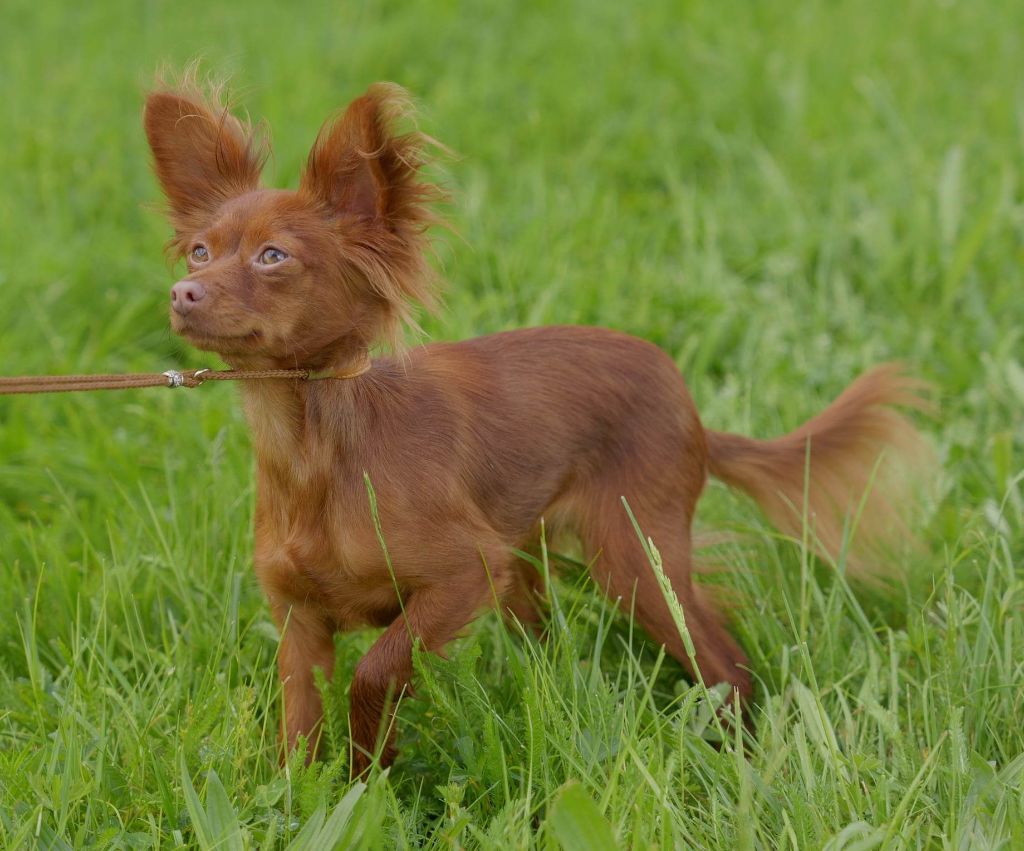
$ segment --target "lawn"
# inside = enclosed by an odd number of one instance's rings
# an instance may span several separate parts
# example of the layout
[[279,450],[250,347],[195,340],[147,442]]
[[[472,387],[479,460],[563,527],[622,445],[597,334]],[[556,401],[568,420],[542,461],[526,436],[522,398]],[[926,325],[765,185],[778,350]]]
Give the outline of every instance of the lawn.
[[251,571],[252,457],[235,387],[0,398],[0,845],[11,848],[339,847],[398,848],[1024,848],[1024,92],[1024,4],[868,0],[763,4],[694,2],[458,3],[93,2],[5,1],[0,41],[4,104],[0,121],[0,374],[118,372],[216,364],[168,333],[166,237],[139,119],[143,94],[158,68],[202,57],[208,69],[231,76],[236,102],[273,129],[268,181],[292,186],[322,119],[380,78],[403,83],[422,104],[421,127],[457,152],[438,167],[453,196],[437,256],[448,283],[444,310],[421,320],[426,338],[443,341],[545,322],[608,325],[655,341],[679,363],[708,426],[767,437],[798,425],[869,365],[896,358],[936,386],[937,415],[917,420],[937,451],[919,523],[925,548],[885,586],[863,587],[774,532],[748,501],[712,484],[699,512],[700,529],[732,533],[712,553],[738,635],[757,675],[756,735],[721,739],[705,688],[691,683],[591,587],[583,570],[550,553],[557,574],[547,639],[525,637],[489,613],[442,658],[421,658],[416,697],[400,709],[400,761],[358,785],[347,779],[346,680],[372,633],[338,638],[340,677],[326,685],[328,758],[310,769],[276,764],[276,632]]

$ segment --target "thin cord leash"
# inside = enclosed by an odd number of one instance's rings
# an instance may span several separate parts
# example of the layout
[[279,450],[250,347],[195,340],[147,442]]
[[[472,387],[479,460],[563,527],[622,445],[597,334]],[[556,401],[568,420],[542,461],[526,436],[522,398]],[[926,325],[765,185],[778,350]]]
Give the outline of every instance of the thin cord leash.
[[367,354],[356,366],[341,370],[278,369],[258,370],[222,370],[200,369],[182,371],[174,370],[154,373],[42,376],[0,377],[0,395],[4,395],[132,389],[161,386],[173,389],[198,387],[207,381],[282,379],[318,380],[328,379],[346,380],[358,377],[368,372],[373,364]]

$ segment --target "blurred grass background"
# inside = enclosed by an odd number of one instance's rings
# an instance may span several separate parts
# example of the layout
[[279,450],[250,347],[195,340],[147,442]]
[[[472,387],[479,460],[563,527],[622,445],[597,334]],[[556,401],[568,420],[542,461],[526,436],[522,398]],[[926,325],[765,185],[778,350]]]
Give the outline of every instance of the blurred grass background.
[[[522,325],[565,322],[607,325],[654,340],[679,362],[709,426],[766,436],[798,424],[871,363],[899,358],[938,387],[940,416],[925,424],[942,461],[924,532],[930,553],[899,589],[850,593],[845,581],[772,534],[747,504],[712,487],[700,521],[755,533],[717,555],[733,568],[734,622],[762,685],[758,738],[749,748],[709,747],[705,699],[573,573],[557,586],[553,634],[545,645],[511,635],[490,615],[444,661],[425,661],[421,697],[403,709],[403,761],[362,791],[338,843],[368,847],[573,847],[572,823],[603,824],[621,847],[1015,847],[1024,841],[1022,507],[1024,372],[1022,273],[1024,113],[1024,5],[1006,2],[743,2],[373,3],[7,2],[0,37],[5,108],[0,112],[0,371],[5,374],[147,371],[212,363],[168,333],[164,223],[140,125],[141,100],[157,69],[201,57],[209,70],[230,76],[239,107],[269,124],[275,149],[267,181],[292,186],[321,121],[380,78],[406,85],[422,104],[421,127],[459,153],[443,166],[456,231],[438,249],[448,283],[445,311],[423,322],[429,339],[456,339]],[[185,775],[233,847],[282,847],[347,792],[343,730],[336,729],[326,765],[282,773],[274,760],[276,636],[250,570],[251,461],[246,430],[231,387],[184,394],[149,392],[0,399],[0,678],[0,839],[9,847],[171,847],[208,844]],[[343,661],[327,700],[342,719],[346,676],[370,636],[340,639]]]

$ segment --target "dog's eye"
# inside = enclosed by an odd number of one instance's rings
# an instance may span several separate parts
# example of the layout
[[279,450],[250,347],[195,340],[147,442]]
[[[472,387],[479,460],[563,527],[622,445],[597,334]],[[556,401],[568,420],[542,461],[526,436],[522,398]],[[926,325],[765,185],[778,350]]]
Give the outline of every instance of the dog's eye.
[[263,265],[274,265],[288,259],[288,255],[283,251],[279,249],[271,247],[264,250],[259,257],[259,263]]
[[192,248],[190,255],[192,261],[201,263],[206,262],[209,258],[209,253],[206,247],[202,245],[197,245]]

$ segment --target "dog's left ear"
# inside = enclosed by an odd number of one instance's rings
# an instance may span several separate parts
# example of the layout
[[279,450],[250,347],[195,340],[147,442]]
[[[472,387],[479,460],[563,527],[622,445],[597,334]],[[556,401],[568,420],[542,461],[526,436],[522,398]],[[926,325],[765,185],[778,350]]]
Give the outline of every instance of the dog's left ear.
[[300,191],[315,200],[340,226],[337,231],[340,250],[348,265],[359,272],[379,298],[378,326],[371,334],[399,346],[403,321],[411,324],[411,302],[430,309],[436,305],[437,278],[426,259],[429,226],[439,222],[430,205],[446,196],[439,187],[419,174],[426,161],[426,147],[440,145],[417,131],[398,133],[395,125],[411,119],[411,106],[405,91],[395,84],[376,83],[350,105],[341,117],[325,125],[312,149],[300,181]]
[[418,183],[417,175],[424,158],[422,152],[427,139],[415,131],[401,135],[393,129],[397,121],[411,114],[410,101],[405,91],[395,84],[378,83],[371,86],[364,95],[352,102],[341,117],[323,127],[310,153],[301,181],[302,190],[316,197],[336,215],[375,222],[393,231],[409,224],[420,225],[426,217],[419,203],[433,198],[437,189]]

